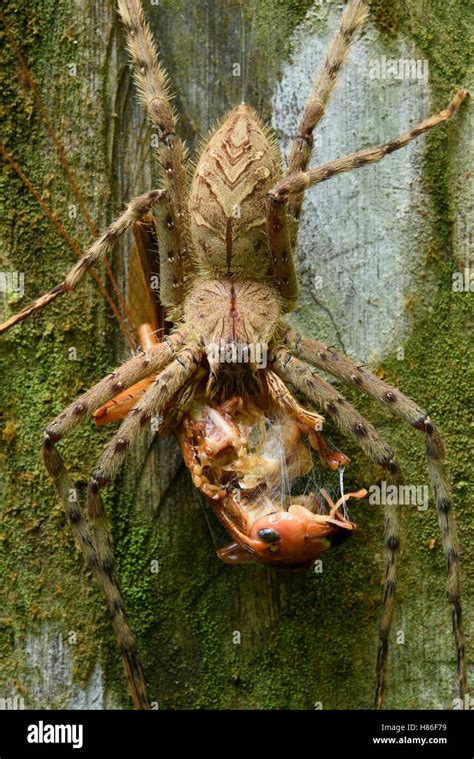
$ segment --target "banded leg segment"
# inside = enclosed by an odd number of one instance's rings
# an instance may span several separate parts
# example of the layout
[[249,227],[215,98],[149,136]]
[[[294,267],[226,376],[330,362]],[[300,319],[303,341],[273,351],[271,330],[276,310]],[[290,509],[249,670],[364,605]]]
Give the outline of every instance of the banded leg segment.
[[[123,603],[117,582],[113,588],[108,580],[113,569],[113,551],[110,539],[108,521],[100,494],[101,489],[115,476],[127,453],[133,445],[144,432],[145,426],[155,414],[159,414],[168,405],[179,390],[197,369],[201,356],[198,349],[187,347],[158,376],[151,387],[146,391],[139,404],[132,409],[107,447],[93,473],[88,486],[85,507],[86,517],[90,525],[96,556],[96,578],[105,596],[119,647],[121,651],[130,688],[138,702],[139,708],[147,708],[140,697],[144,679],[139,660],[135,638],[128,623]],[[63,465],[57,479],[63,479],[66,473]]]
[[347,384],[357,388],[362,392],[378,401],[417,428],[421,428],[427,417],[426,412],[413,401],[398,390],[364,368],[357,365],[355,361],[348,356],[314,339],[303,337],[289,327],[283,337],[283,344],[299,359],[317,367]]
[[270,196],[277,202],[283,203],[287,202],[290,196],[300,195],[309,187],[327,180],[341,173],[370,164],[378,162],[387,155],[406,146],[417,137],[441,123],[450,119],[468,95],[467,89],[461,89],[456,94],[447,108],[436,115],[429,117],[412,129],[398,137],[380,146],[363,150],[337,159],[304,172],[295,173],[286,177],[270,191]]
[[125,611],[121,591],[115,574],[112,549],[106,527],[103,523],[93,529],[74,495],[76,491],[56,447],[45,444],[43,451],[43,461],[48,472],[54,482],[57,493],[62,503],[74,537],[106,600],[113,623],[114,630],[124,663],[133,704],[136,709],[150,709],[144,672],[139,658],[135,636],[130,627]]
[[[391,450],[368,421],[359,414],[337,390],[319,376],[312,367],[297,359],[285,349],[279,349],[274,353],[273,368],[278,375],[319,406],[329,415],[342,431],[352,436],[358,443],[370,460],[388,469],[388,478],[391,484],[401,483],[401,471],[393,456]],[[389,637],[393,615],[398,557],[401,537],[400,520],[400,506],[387,504],[384,508],[385,569],[381,620],[379,626],[379,639],[377,655],[375,708],[381,708],[386,676],[386,667]]]
[[347,456],[338,451],[331,449],[326,443],[321,433],[323,427],[324,417],[302,407],[293,396],[285,384],[274,371],[267,370],[265,374],[269,393],[274,402],[298,421],[302,429],[307,433],[311,446],[317,451],[321,461],[333,470],[348,464],[349,460]]
[[[55,446],[56,442],[77,425],[93,410],[112,397],[121,389],[153,372],[159,371],[171,361],[175,351],[185,340],[180,334],[174,333],[167,342],[163,342],[148,354],[135,356],[82,395],[52,422],[45,431],[42,453],[44,465],[54,482],[59,497],[62,503],[74,537],[107,600],[114,622],[114,628],[124,662],[135,708],[148,709],[149,705],[145,680],[138,655],[135,639],[127,620],[118,583],[114,572],[112,551],[105,526],[101,524],[96,527],[96,535],[78,503],[74,485]],[[96,542],[102,531],[102,541]]]
[[10,318],[0,326],[0,335],[7,330],[30,315],[39,311],[60,295],[74,289],[89,269],[102,260],[112,249],[121,235],[132,227],[134,223],[148,213],[154,204],[160,201],[165,195],[165,190],[153,190],[135,198],[131,201],[124,213],[119,216],[92,245],[67,274],[64,281],[45,294],[36,299]]
[[374,462],[387,469],[393,474],[398,473],[398,467],[393,458],[392,451],[378,434],[373,426],[361,415],[351,405],[340,393],[320,376],[314,369],[298,359],[285,349],[277,349],[272,358],[273,368],[276,373],[285,383],[289,383],[313,402],[322,408],[323,412],[332,419],[343,432],[351,436],[359,445],[367,456]]
[[196,371],[202,358],[202,351],[196,346],[188,345],[181,350],[170,364],[158,375],[153,383],[146,391],[136,406],[132,408],[107,447],[93,473],[89,483],[86,504],[86,512],[91,519],[102,514],[103,508],[100,497],[100,490],[113,479],[131,447],[155,414],[159,413],[168,406],[178,392]]
[[[382,595],[382,610],[378,633],[379,638],[377,652],[374,709],[382,709],[386,677],[386,672],[389,638],[393,616],[397,575],[397,567],[399,550],[401,538],[401,510],[398,504],[388,505],[387,503],[384,507],[384,530],[385,564],[384,579]],[[401,475],[399,473],[391,478],[391,484],[397,484],[401,482]]]
[[270,261],[268,273],[268,279],[276,288],[284,301],[284,309],[285,313],[292,311],[297,304],[298,290],[298,280],[292,252],[292,238],[296,238],[296,233],[292,233],[295,226],[294,220],[289,217],[287,205],[277,202],[270,194],[266,201],[266,228]]
[[[103,405],[92,414],[95,423],[99,426],[113,422],[126,417],[133,406],[137,404],[139,400],[153,383],[156,379],[156,375],[152,375],[132,385]],[[147,353],[154,349],[158,344],[155,332],[150,324],[144,323],[139,326],[139,333],[143,348]]]
[[459,551],[456,522],[454,517],[452,496],[445,469],[445,453],[442,437],[426,411],[398,390],[356,364],[353,360],[318,341],[302,337],[289,328],[283,339],[284,344],[301,359],[314,365],[383,404],[396,416],[408,422],[416,429],[424,432],[426,453],[429,473],[435,497],[440,530],[447,569],[448,600],[451,605],[452,619],[458,666],[458,682],[461,700],[467,694],[467,681],[460,592],[459,563]]
[[[313,131],[323,116],[332,92],[336,84],[340,70],[346,58],[352,43],[368,14],[368,5],[366,0],[350,0],[342,14],[340,28],[331,41],[323,66],[314,81],[313,89],[307,104],[296,138],[291,145],[286,176],[306,171],[313,147]],[[301,193],[292,197],[289,204],[292,216],[298,218],[303,197]]]
[[[65,431],[64,424],[69,416],[60,415],[46,430],[43,448],[43,461],[48,472],[52,478],[75,537],[88,565],[91,569],[106,600],[117,640],[123,659],[134,706],[140,709],[149,709],[149,704],[145,679],[139,658],[135,637],[128,622],[118,581],[115,573],[113,551],[105,512],[100,501],[99,490],[104,483],[98,476],[96,469],[88,490],[85,514],[78,504],[75,489],[55,444]],[[180,385],[180,381],[185,381],[196,367],[188,356],[188,350],[178,354],[170,364],[168,355],[159,357],[170,367],[161,372],[153,388],[143,398],[155,398],[157,409],[170,400]],[[114,464],[114,472],[129,446],[123,446],[123,438],[116,435],[100,462],[109,455]],[[127,418],[122,424],[118,434],[124,434],[123,430],[141,428],[142,417],[136,420]],[[150,363],[155,371],[160,364],[155,354]],[[68,422],[65,427],[69,429],[75,425]],[[101,382],[94,390],[101,389]],[[154,391],[158,385],[161,392]]]
[[140,381],[144,380],[151,375],[156,374],[172,361],[178,351],[184,346],[186,339],[183,333],[177,331],[162,341],[148,353],[137,355],[122,365],[80,396],[72,403],[47,426],[44,435],[44,446],[50,447],[60,440],[87,417],[118,394]]
[[152,122],[157,131],[158,140],[156,150],[158,160],[163,169],[163,183],[169,198],[169,211],[166,218],[166,225],[173,238],[173,256],[170,262],[173,284],[173,304],[177,306],[181,304],[184,298],[187,283],[194,274],[194,266],[188,248],[187,237],[189,226],[186,202],[187,182],[185,169],[186,153],[182,142],[176,133],[176,116],[171,106],[167,73],[159,62],[155,45],[149,26],[145,19],[140,0],[119,0],[118,8],[127,36],[127,47],[134,66],[134,76],[141,102],[146,108]]

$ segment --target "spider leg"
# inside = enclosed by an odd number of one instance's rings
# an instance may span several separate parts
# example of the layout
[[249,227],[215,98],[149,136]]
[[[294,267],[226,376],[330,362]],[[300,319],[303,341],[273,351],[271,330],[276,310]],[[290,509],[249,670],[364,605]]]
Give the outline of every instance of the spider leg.
[[403,147],[420,135],[440,123],[449,119],[467,96],[467,90],[461,89],[454,97],[448,107],[437,115],[430,117],[411,130],[381,146],[360,151],[309,170],[289,173],[268,193],[266,203],[266,226],[270,260],[269,275],[284,300],[284,307],[287,312],[293,309],[297,301],[298,287],[297,277],[292,252],[292,242],[295,236],[296,228],[294,220],[288,212],[288,206],[296,197],[298,209],[304,191],[311,186],[331,178],[336,175],[368,164],[377,162],[390,153]]
[[[351,0],[347,5],[342,15],[339,29],[331,40],[323,65],[314,80],[313,89],[307,103],[303,117],[298,128],[298,133],[290,148],[286,176],[307,170],[313,147],[313,131],[323,116],[332,92],[336,84],[338,75],[357,32],[366,19],[368,12],[368,6],[366,0]],[[300,212],[303,194],[293,195],[290,204],[290,212],[293,217],[298,218]]]
[[460,695],[462,700],[467,692],[467,686],[460,592],[458,538],[451,493],[444,467],[445,452],[442,437],[430,418],[427,412],[398,390],[356,364],[353,360],[318,341],[302,337],[289,328],[284,338],[284,342],[298,357],[320,368],[378,401],[387,407],[397,416],[407,421],[415,428],[424,433],[429,473],[435,496],[439,524],[447,568],[448,599],[451,605],[453,629],[457,656],[458,676]]
[[[156,379],[156,375],[151,375],[146,378],[130,386],[94,411],[92,415],[94,421],[98,426],[110,423],[126,417],[132,407],[136,405],[139,399]],[[148,323],[142,323],[138,330],[143,350],[148,353],[154,349],[159,343],[152,325]]]
[[181,331],[177,330],[159,343],[156,347],[147,353],[134,356],[76,399],[46,427],[43,447],[47,451],[79,424],[89,415],[106,403],[119,393],[151,375],[156,374],[172,361],[178,350],[182,349],[186,341],[185,336]]
[[274,353],[272,358],[273,368],[276,373],[284,382],[288,382],[323,409],[326,415],[330,417],[340,428],[343,432],[351,436],[360,446],[364,452],[372,461],[386,469],[393,475],[398,475],[399,468],[395,461],[391,449],[378,434],[373,426],[331,385],[327,382],[310,366],[297,358],[286,349],[278,348]]
[[158,376],[152,386],[147,390],[137,406],[133,408],[123,422],[105,450],[89,482],[85,505],[85,513],[90,526],[96,551],[96,561],[95,576],[105,596],[117,640],[124,662],[130,689],[136,708],[147,708],[148,700],[145,681],[138,654],[136,640],[128,621],[118,583],[114,576],[113,561],[113,549],[110,539],[108,521],[100,494],[101,489],[116,475],[128,451],[144,431],[146,425],[154,415],[161,412],[196,370],[200,359],[200,352],[187,345]]
[[36,299],[0,325],[0,335],[7,330],[30,315],[39,311],[60,295],[75,288],[87,271],[98,262],[104,258],[113,247],[120,236],[149,211],[151,207],[165,196],[165,190],[153,190],[131,200],[125,211],[118,217],[92,245],[67,274],[64,281],[45,294]]
[[328,466],[333,470],[337,469],[341,466],[345,466],[349,461],[348,457],[338,451],[330,449],[321,434],[321,431],[323,427],[324,417],[307,410],[298,403],[282,380],[272,370],[267,370],[265,374],[269,393],[273,400],[300,423],[300,424],[308,434],[311,446],[318,452],[321,462]]
[[75,489],[54,443],[58,438],[62,415],[47,428],[43,447],[43,459],[48,472],[51,476],[72,528],[73,533],[106,599],[116,637],[124,662],[134,706],[141,709],[149,709],[149,704],[145,680],[138,653],[135,637],[128,622],[118,581],[115,574],[113,551],[110,539],[106,514],[100,498],[99,491],[117,470],[131,444],[138,436],[153,413],[159,412],[172,398],[179,388],[195,371],[198,354],[191,348],[185,348],[162,370],[153,386],[143,397],[140,407],[136,407],[124,421],[104,453],[90,481],[87,494],[85,512],[80,508],[75,495]]
[[298,281],[292,254],[292,247],[296,238],[297,228],[295,221],[299,216],[305,187],[292,193],[287,205],[275,196],[275,191],[290,180],[292,176],[300,177],[307,169],[313,146],[313,131],[323,115],[340,71],[355,35],[367,16],[368,8],[366,0],[350,0],[342,15],[340,28],[330,43],[323,66],[314,82],[314,86],[298,129],[298,135],[291,145],[285,178],[268,194],[266,206],[266,226],[270,260],[269,275],[285,302],[285,312],[291,311],[296,305],[298,293]]
[[298,291],[298,280],[292,252],[292,238],[296,237],[295,221],[289,216],[287,204],[277,202],[272,195],[268,194],[266,201],[266,228],[270,261],[269,265],[268,276],[277,289],[284,302],[284,312],[287,313],[293,309],[297,303]]
[[187,232],[189,227],[186,201],[187,195],[187,182],[185,169],[186,153],[183,143],[176,133],[176,117],[170,102],[167,73],[159,62],[155,45],[149,26],[145,19],[140,0],[119,0],[118,8],[127,36],[127,47],[134,66],[134,76],[141,102],[146,108],[158,137],[156,149],[157,158],[164,171],[163,183],[168,195],[170,206],[166,224],[173,239],[170,267],[172,271],[173,288],[172,292],[173,304],[177,306],[183,302],[187,284],[194,274],[194,265],[188,249]]
[[134,707],[140,709],[150,709],[145,678],[139,657],[135,637],[129,625],[125,612],[121,593],[114,567],[112,548],[105,523],[105,517],[97,519],[95,524],[90,524],[76,498],[74,483],[70,478],[56,448],[52,448],[43,452],[43,459],[48,472],[54,481],[57,493],[63,505],[74,536],[86,562],[92,571],[102,592],[106,598],[116,637],[124,662]]
[[[100,582],[105,582],[109,598],[115,603],[119,597],[120,593],[110,565],[104,566],[101,571],[98,561],[98,554],[91,529],[75,496],[76,490],[54,445],[68,432],[80,423],[86,415],[114,396],[117,392],[154,372],[158,372],[171,362],[176,349],[184,344],[184,337],[176,332],[147,354],[143,354],[135,356],[83,394],[53,421],[45,430],[42,453],[43,461],[47,470],[54,482],[74,536],[87,562]],[[143,694],[142,677],[139,663],[132,649],[128,649],[127,667],[136,673],[136,683],[134,701],[136,705],[144,705],[146,701],[146,690]]]
[[153,375],[143,380],[142,380],[116,396],[109,401],[92,414],[95,423],[99,426],[113,422],[126,417],[133,406],[138,402],[139,398],[143,396],[146,391],[157,377]]
[[[394,484],[401,482],[401,471],[393,456],[392,451],[369,422],[360,415],[339,392],[321,377],[317,373],[311,366],[299,360],[286,349],[278,348],[273,355],[273,368],[279,377],[290,384],[325,411],[343,432],[347,433],[355,439],[369,459],[387,469],[389,480]],[[379,640],[377,656],[375,708],[381,708],[385,683],[388,642],[393,614],[398,556],[401,536],[400,525],[400,508],[397,504],[384,506],[384,525],[385,567],[383,591],[382,612],[379,627]]]
[[275,202],[282,203],[287,202],[289,196],[300,195],[309,187],[329,179],[341,173],[379,161],[389,154],[404,147],[420,135],[441,123],[450,119],[468,95],[467,89],[462,89],[457,92],[446,109],[435,115],[429,117],[407,132],[378,147],[370,148],[342,157],[304,172],[296,173],[286,177],[269,192],[270,196]]

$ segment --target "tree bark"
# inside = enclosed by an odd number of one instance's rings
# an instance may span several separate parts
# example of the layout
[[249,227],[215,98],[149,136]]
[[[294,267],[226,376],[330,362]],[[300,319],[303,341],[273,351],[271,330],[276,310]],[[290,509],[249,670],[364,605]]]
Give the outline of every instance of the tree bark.
[[[153,703],[160,708],[353,709],[371,707],[383,569],[382,507],[363,501],[353,508],[358,529],[351,541],[326,555],[321,573],[286,576],[260,566],[227,567],[214,554],[223,536],[192,486],[173,439],[149,440],[138,447],[105,497],[126,606],[140,645]],[[462,568],[467,643],[472,637],[472,527],[467,490],[472,466],[469,455],[469,324],[472,320],[472,294],[453,285],[472,261],[472,211],[467,211],[472,184],[472,108],[468,102],[454,120],[404,152],[307,192],[297,256],[301,285],[300,306],[290,319],[301,332],[339,346],[426,406],[445,435],[463,553]],[[28,708],[108,708],[129,706],[124,677],[102,598],[77,551],[51,485],[37,458],[43,429],[69,402],[129,356],[129,348],[96,284],[89,278],[75,291],[12,330],[0,341],[2,576],[0,698],[21,697]],[[107,1],[34,0],[26,5],[8,1],[4,13],[58,135],[96,230],[102,230],[133,196],[159,184],[159,167],[153,164],[150,128],[137,102],[114,3]],[[182,133],[192,151],[213,124],[243,98],[274,126],[282,148],[287,146],[309,89],[312,72],[339,20],[342,3],[271,0],[255,2],[166,0],[144,3],[164,63],[169,72]],[[470,16],[467,0],[374,0],[362,39],[356,43],[316,141],[314,163],[384,141],[445,106],[457,86],[468,86]],[[445,588],[445,568],[432,497],[426,510],[423,501],[403,507],[404,538],[389,661],[386,701],[387,708],[451,708],[456,694],[456,660]],[[92,237],[9,37],[3,32],[5,64],[0,84],[5,106],[4,144],[57,218],[84,250]],[[0,271],[24,273],[24,298],[5,297],[2,310],[9,314],[60,281],[76,257],[8,163],[1,182],[5,203]],[[423,489],[428,483],[421,436],[368,401],[346,393],[394,447],[408,483]],[[111,433],[86,423],[61,445],[73,478],[83,487]],[[351,458],[345,487],[367,487],[384,476],[333,429],[332,438]],[[370,76],[383,58],[426,61],[429,74],[416,79]],[[129,240],[115,253],[112,266],[123,287]]]

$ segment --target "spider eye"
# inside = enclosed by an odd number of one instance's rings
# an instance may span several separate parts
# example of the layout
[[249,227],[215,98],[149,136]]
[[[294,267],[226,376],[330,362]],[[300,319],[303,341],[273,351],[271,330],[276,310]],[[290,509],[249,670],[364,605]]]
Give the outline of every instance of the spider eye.
[[280,534],[277,532],[269,528],[262,528],[257,533],[260,538],[264,541],[270,543],[276,542],[276,541],[280,540]]

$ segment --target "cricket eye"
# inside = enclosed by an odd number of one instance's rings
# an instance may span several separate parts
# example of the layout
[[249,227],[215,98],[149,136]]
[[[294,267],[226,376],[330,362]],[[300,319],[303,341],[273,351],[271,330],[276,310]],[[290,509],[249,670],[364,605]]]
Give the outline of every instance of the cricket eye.
[[280,540],[280,534],[277,532],[269,528],[262,528],[257,533],[261,540],[270,543],[276,542],[276,541]]

